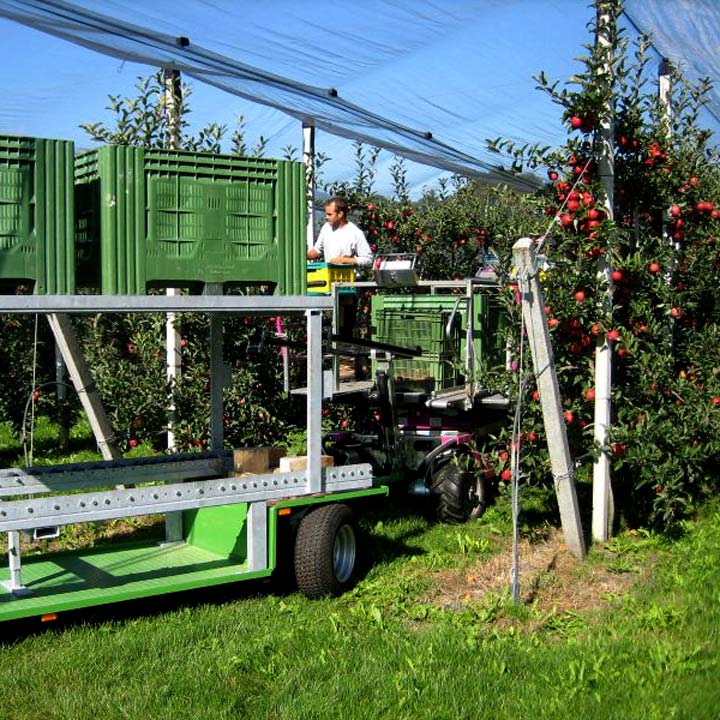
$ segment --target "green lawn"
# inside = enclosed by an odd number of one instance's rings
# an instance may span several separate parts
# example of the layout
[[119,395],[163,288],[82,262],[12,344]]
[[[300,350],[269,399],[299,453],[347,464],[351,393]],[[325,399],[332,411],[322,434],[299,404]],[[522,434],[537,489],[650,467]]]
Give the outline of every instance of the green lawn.
[[[481,718],[717,718],[720,705],[720,609],[720,510],[714,506],[674,541],[646,534],[626,533],[560,575],[560,562],[536,573],[531,600],[514,607],[503,579],[493,590],[480,587],[485,570],[507,554],[509,503],[504,497],[482,518],[462,527],[437,525],[418,512],[401,512],[396,504],[364,519],[374,563],[356,588],[340,598],[311,602],[297,594],[273,595],[265,586],[240,584],[235,595],[211,591],[156,608],[134,604],[96,618],[11,638],[15,626],[0,628],[7,640],[0,647],[0,717],[16,720],[43,718]],[[571,611],[552,598],[584,598],[580,590],[596,577],[623,581]],[[542,547],[551,529],[535,520],[523,528],[526,553]]]

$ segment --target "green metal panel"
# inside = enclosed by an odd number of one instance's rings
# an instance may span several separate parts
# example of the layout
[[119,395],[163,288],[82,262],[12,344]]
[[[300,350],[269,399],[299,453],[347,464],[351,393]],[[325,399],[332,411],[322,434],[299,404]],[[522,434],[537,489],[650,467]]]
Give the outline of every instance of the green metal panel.
[[247,503],[236,504],[190,510],[183,513],[184,536],[189,544],[199,547],[224,557],[231,557],[245,561],[247,557],[247,530],[246,526],[247,508]]
[[[305,245],[304,207],[304,165],[295,162],[115,146],[106,146],[79,156],[76,166],[76,193],[78,208],[78,243],[90,243],[100,249],[86,250],[82,256],[93,260],[84,264],[79,273],[85,282],[101,287],[103,293],[143,294],[149,286],[168,286],[200,283],[247,284],[274,284],[281,294],[299,294],[304,288]],[[100,262],[93,256],[99,251]]]
[[75,292],[75,257],[73,223],[74,217],[74,199],[72,190],[74,146],[71,141],[4,136],[0,137],[0,280],[14,282],[32,282],[36,294],[62,294]]
[[[0,621],[60,612],[100,605],[268,576],[271,570],[248,571],[245,565],[234,558],[228,558],[185,543],[166,545],[148,542],[140,544],[114,545],[95,550],[72,553],[60,553],[24,558],[22,568],[24,585],[33,592],[29,597],[15,598],[8,593],[0,593]],[[0,580],[8,580],[7,568],[0,569]]]

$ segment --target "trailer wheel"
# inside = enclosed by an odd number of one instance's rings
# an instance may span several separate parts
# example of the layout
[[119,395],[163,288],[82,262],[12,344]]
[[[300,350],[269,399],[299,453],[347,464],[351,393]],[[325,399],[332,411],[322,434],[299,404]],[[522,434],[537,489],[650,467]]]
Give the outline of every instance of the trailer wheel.
[[294,557],[295,573],[298,587],[308,598],[315,599],[330,595],[337,595],[350,586],[354,577],[357,564],[357,531],[352,512],[348,506],[341,504],[331,504],[314,509],[303,518],[298,529],[295,545]]
[[480,472],[474,472],[468,468],[468,457],[461,455],[456,455],[443,464],[432,475],[432,486],[438,496],[438,518],[441,522],[454,523],[463,523],[470,519],[478,518],[485,512],[488,502],[489,490],[486,479]]

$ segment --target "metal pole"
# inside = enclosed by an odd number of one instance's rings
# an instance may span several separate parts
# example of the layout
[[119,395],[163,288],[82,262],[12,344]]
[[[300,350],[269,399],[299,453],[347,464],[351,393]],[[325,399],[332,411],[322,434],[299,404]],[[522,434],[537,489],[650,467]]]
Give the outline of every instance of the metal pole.
[[314,245],[314,217],[316,184],[315,179],[315,126],[308,124],[303,124],[303,159],[306,169],[306,217],[307,223],[306,227],[307,245],[308,250]]
[[321,467],[322,443],[321,413],[323,392],[322,323],[322,313],[315,310],[306,310],[307,326],[307,384],[308,388],[307,405],[307,481],[310,492],[319,492],[322,486]]
[[661,105],[664,110],[664,119],[667,124],[666,133],[669,140],[671,136],[671,129],[670,124],[673,116],[672,99],[672,82],[673,68],[672,64],[667,58],[663,58],[660,63],[658,74],[658,92]]
[[[606,451],[611,420],[612,354],[611,344],[606,335],[602,334],[597,337],[595,356],[594,440],[602,449],[593,467],[593,496],[592,535],[595,540],[603,542],[609,540],[613,519],[613,502],[610,478],[610,459]],[[598,0],[596,5],[597,23],[596,52],[604,58],[597,76],[597,83],[612,88],[614,76],[614,43],[616,35],[617,0]],[[614,220],[614,102],[611,97],[601,116],[600,121],[601,151],[598,164],[600,177],[605,193],[605,211],[609,221]],[[598,276],[605,289],[600,300],[604,318],[612,317],[613,289],[611,260],[609,253],[598,260]]]
[[167,135],[166,140],[167,148],[171,150],[179,150],[181,137],[180,130],[180,123],[182,100],[182,93],[181,76],[179,71],[174,69],[163,68],[164,90],[164,102],[167,124]]
[[7,533],[8,556],[9,572],[9,581],[5,584],[7,588],[13,595],[22,596],[29,594],[27,588],[22,584],[21,573],[21,564],[20,533],[16,530],[12,530]]
[[[210,439],[210,450],[223,450],[224,442],[223,390],[227,381],[228,369],[223,359],[223,320],[221,315],[213,314],[210,318]],[[204,288],[204,294],[222,296],[223,288],[221,283],[207,283]]]
[[[166,377],[169,388],[167,415],[168,432],[167,437],[167,449],[173,453],[176,449],[174,426],[177,419],[174,398],[176,385],[181,375],[181,334],[177,326],[175,312],[166,314]],[[180,146],[180,118],[182,99],[182,92],[180,72],[172,69],[164,69],[163,73],[164,83],[164,97],[167,122],[167,147],[171,150],[177,150]],[[179,292],[176,288],[166,288],[166,295],[173,297]]]

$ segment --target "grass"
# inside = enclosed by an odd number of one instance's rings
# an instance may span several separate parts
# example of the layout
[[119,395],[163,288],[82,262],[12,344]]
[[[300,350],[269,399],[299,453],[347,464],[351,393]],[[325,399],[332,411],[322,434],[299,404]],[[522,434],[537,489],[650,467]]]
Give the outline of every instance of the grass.
[[[67,450],[60,452],[57,448],[58,428],[45,416],[38,416],[33,430],[32,447],[33,452],[32,465],[44,465],[56,463],[68,463],[101,460],[103,456],[98,452],[88,421],[82,418],[70,431]],[[30,453],[31,441],[28,433],[24,446],[20,435],[14,432],[9,422],[0,423],[0,460],[4,467],[26,466],[26,452]]]
[[[363,517],[372,563],[356,587],[341,598],[310,602],[298,594],[275,595],[259,584],[240,583],[237,588],[123,606],[30,635],[4,626],[5,640],[0,646],[0,718],[232,718],[565,718],[716,718],[720,699],[720,505],[711,506],[674,540],[645,533],[622,533],[605,547],[593,549],[585,563],[571,562],[563,550],[552,547],[553,528],[542,515],[543,494],[526,491],[524,501],[532,521],[523,525],[524,554],[544,559],[533,569],[533,588],[519,605],[512,604],[507,587],[510,503],[504,497],[481,519],[460,527],[435,524],[416,508],[401,507],[399,500]],[[492,585],[494,562],[502,571],[500,580]]]

